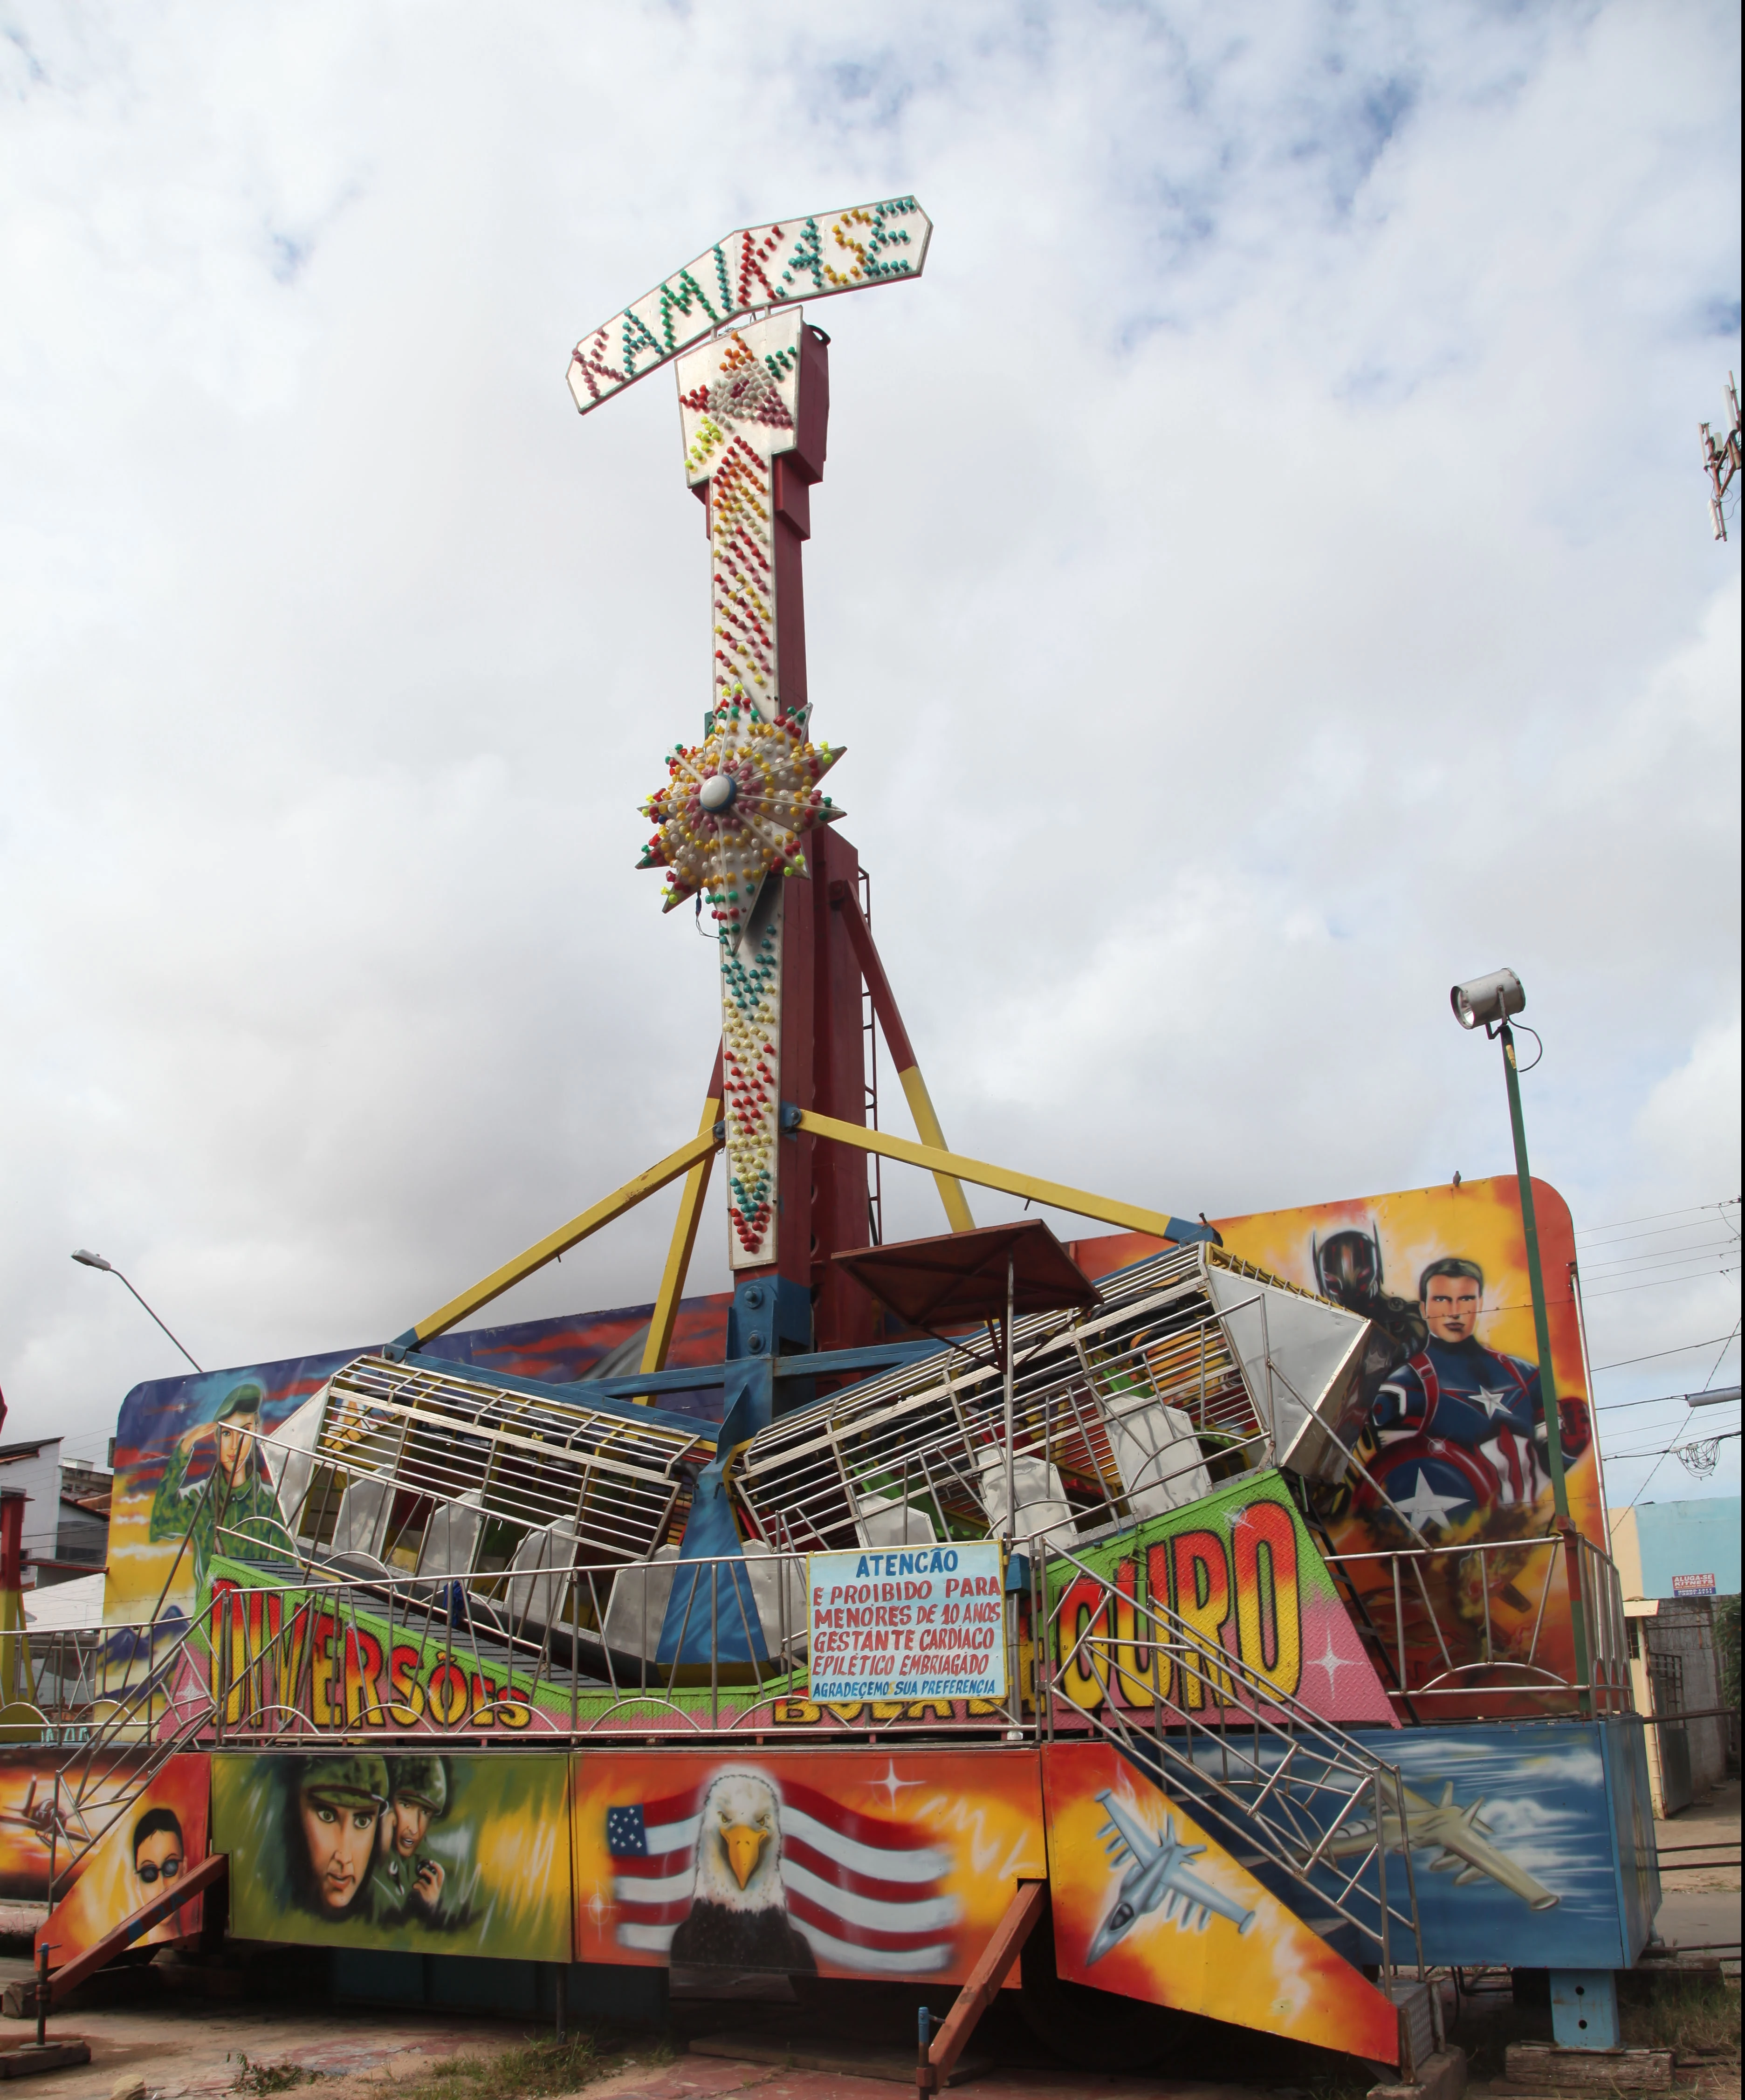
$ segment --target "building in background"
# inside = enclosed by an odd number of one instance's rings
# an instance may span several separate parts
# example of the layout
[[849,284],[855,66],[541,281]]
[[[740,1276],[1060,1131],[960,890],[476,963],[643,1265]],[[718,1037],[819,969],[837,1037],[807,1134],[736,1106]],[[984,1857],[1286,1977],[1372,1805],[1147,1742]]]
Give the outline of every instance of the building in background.
[[112,1474],[77,1462],[62,1462],[60,1438],[0,1445],[0,1488],[22,1493],[27,1499],[23,1528],[24,1589],[47,1586],[101,1573],[106,1564]]
[[1716,1599],[1738,1595],[1741,1587],[1740,1497],[1641,1504],[1612,1518],[1611,1543],[1630,1630],[1633,1688],[1637,1710],[1656,1718],[1648,1739],[1650,1782],[1657,1815],[1670,1815],[1711,1790],[1724,1777],[1737,1734],[1737,1718],[1722,1714],[1723,1692],[1715,1621]]
[[60,1467],[60,1501],[52,1574],[45,1571],[43,1579],[62,1583],[101,1573],[106,1566],[113,1476],[109,1471],[74,1461],[63,1461]]

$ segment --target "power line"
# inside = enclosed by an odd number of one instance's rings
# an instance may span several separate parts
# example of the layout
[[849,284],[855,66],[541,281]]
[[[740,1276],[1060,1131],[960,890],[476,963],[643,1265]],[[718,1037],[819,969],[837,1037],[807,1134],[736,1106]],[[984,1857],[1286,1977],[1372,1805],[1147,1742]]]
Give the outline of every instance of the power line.
[[1702,1437],[1690,1440],[1685,1444],[1625,1453],[1610,1452],[1606,1455],[1609,1462],[1624,1462],[1634,1459],[1672,1455],[1694,1445],[1722,1442],[1739,1437],[1743,1432],[1739,1427],[1717,1432],[1712,1432]]
[[1646,1214],[1633,1219],[1578,1230],[1575,1236],[1578,1239],[1588,1238],[1597,1233],[1611,1230],[1620,1230],[1631,1224],[1652,1223],[1663,1218],[1708,1211],[1721,1211],[1739,1206],[1742,1199],[1737,1197],[1698,1205],[1685,1206],[1662,1213]]
[[1635,1358],[1615,1361],[1610,1364],[1592,1367],[1594,1374],[1612,1369],[1623,1367],[1675,1354],[1690,1352],[1720,1343],[1729,1344],[1737,1337],[1731,1335],[1725,1338],[1709,1338],[1704,1341],[1647,1353]]
[[1594,1275],[1601,1272],[1654,1267],[1666,1267],[1701,1260],[1715,1254],[1736,1251],[1738,1242],[1728,1239],[1707,1242],[1699,1246],[1644,1253],[1605,1263],[1580,1264],[1584,1274]]
[[[1594,1413],[1616,1411],[1652,1406],[1688,1402],[1689,1396],[1683,1394],[1675,1394],[1623,1403],[1611,1403],[1594,1406]],[[1721,1402],[1717,1405],[1731,1405],[1736,1402]]]
[[[1632,1496],[1628,1507],[1633,1509],[1649,1485],[1657,1475],[1666,1455],[1670,1455],[1678,1446],[1668,1446],[1666,1450],[1655,1454],[1623,1454],[1623,1458],[1654,1455],[1654,1463],[1643,1480]],[[1733,1339],[1738,1335],[1742,1325],[1745,1325],[1745,1316],[1742,1316],[1740,1320],[1736,1320],[1733,1335],[1730,1337],[1727,1343],[1723,1345],[1721,1354],[1712,1368],[1707,1379],[1705,1382],[1705,1389],[1712,1381],[1720,1363]],[[1725,1433],[1728,1437],[1738,1433],[1738,1432],[1730,1432]],[[1714,1440],[1717,1445],[1723,1439],[1718,1436]],[[1686,1419],[1688,1423],[1690,1413],[1687,1404]],[[1707,1443],[1708,1439],[1699,1440]]]
[[[1587,1293],[1589,1299],[1598,1299],[1632,1291],[1736,1274],[1739,1272],[1735,1266],[1713,1270],[1693,1272],[1690,1275],[1660,1277],[1642,1283],[1616,1286],[1610,1289]],[[1498,1309],[1526,1309],[1523,1306]]]
[[[1712,1221],[1706,1216],[1696,1216],[1684,1223],[1670,1226],[1659,1226],[1648,1231],[1622,1232],[1610,1240],[1598,1242],[1599,1246],[1629,1244],[1634,1242],[1651,1240],[1696,1230],[1712,1229],[1714,1223],[1726,1224],[1725,1218]],[[1577,1238],[1587,1238],[1587,1234],[1576,1234]]]

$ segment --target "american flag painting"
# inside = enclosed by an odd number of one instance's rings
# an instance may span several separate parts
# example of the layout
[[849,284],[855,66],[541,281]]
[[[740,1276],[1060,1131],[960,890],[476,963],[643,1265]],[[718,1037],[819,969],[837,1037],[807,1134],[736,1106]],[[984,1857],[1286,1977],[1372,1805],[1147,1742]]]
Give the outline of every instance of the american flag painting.
[[813,1785],[752,1767],[717,1767],[683,1791],[613,1803],[605,1809],[604,1836],[612,1864],[612,1928],[620,1948],[676,1961],[725,1960],[884,1976],[933,1975],[954,1965],[959,1903],[946,1889],[952,1856],[927,1833],[899,1817],[861,1811]]

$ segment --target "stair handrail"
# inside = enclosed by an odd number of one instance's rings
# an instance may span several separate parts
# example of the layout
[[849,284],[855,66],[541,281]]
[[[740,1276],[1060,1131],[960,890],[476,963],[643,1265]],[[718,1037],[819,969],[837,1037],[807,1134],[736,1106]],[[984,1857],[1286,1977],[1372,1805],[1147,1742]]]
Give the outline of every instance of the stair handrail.
[[[1049,1557],[1094,1584],[1103,1596],[1067,1652],[1048,1661],[1049,1681],[1036,1687],[1051,1733],[1057,1696],[1142,1768],[1175,1771],[1220,1802],[1222,1812],[1261,1855],[1380,1948],[1384,1969],[1392,1970],[1392,1928],[1397,1924],[1411,1937],[1414,1965],[1423,1973],[1422,1937],[1410,1849],[1405,1848],[1407,1908],[1398,1909],[1388,1897],[1384,1793],[1391,1795],[1405,1831],[1403,1784],[1399,1769],[1189,1624],[1164,1603],[1129,1595],[1068,1550],[1056,1549]],[[1344,1874],[1326,1857],[1326,1849],[1367,1795],[1372,1798],[1375,1841]],[[1133,1612],[1133,1644],[1151,1650],[1148,1675],[1126,1667],[1107,1652],[1117,1646],[1110,1621],[1116,1605]],[[1294,1815],[1261,1815],[1275,1802],[1287,1808],[1292,1785],[1310,1796],[1333,1796],[1337,1811],[1305,1827]],[[1102,1711],[1080,1707],[1060,1687],[1067,1668],[1089,1654],[1089,1673],[1104,1688]],[[1201,1685],[1206,1706],[1196,1711],[1163,1692],[1159,1662],[1164,1653]],[[1146,1686],[1151,1695],[1151,1729],[1140,1729],[1109,1692],[1111,1677]],[[1185,1753],[1166,1732],[1169,1725],[1215,1746],[1224,1777]],[[1039,1565],[1033,1576],[1032,1626],[1040,1608],[1049,1621],[1040,1657],[1055,1645],[1046,1578]],[[1245,1715],[1235,1728],[1206,1721],[1202,1714],[1235,1707]],[[1376,1905],[1375,1924],[1351,1908],[1354,1890]],[[1279,1745],[1270,1771],[1259,1756],[1262,1736]],[[1338,1882],[1336,1895],[1309,1877],[1318,1866]],[[1319,1776],[1301,1768],[1305,1748],[1323,1767]],[[1372,1896],[1363,1881],[1372,1862],[1376,1866],[1377,1892]],[[1168,1639],[1141,1641],[1141,1619]],[[1252,1729],[1256,1742],[1252,1754],[1240,1750],[1238,1738]],[[1231,1767],[1246,1770],[1245,1781],[1231,1782]],[[1288,1726],[1273,1719],[1263,1707],[1287,1716]],[[1056,1573],[1057,1598],[1069,1586]],[[1252,1798],[1238,1790],[1243,1782],[1256,1789]],[[1333,1784],[1334,1771],[1353,1783]]]

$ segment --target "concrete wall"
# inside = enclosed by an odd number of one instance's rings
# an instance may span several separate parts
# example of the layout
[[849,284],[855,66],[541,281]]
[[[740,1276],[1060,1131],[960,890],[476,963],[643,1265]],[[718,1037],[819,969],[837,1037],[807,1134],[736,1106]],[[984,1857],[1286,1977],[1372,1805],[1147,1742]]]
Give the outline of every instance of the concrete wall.
[[1732,1496],[1642,1504],[1618,1514],[1612,1520],[1611,1542],[1624,1601],[1676,1598],[1681,1594],[1677,1578],[1712,1577],[1715,1595],[1739,1595],[1741,1589],[1741,1498]]
[[[1654,1714],[1654,1657],[1676,1659],[1682,1680],[1682,1711],[1716,1708],[1722,1698],[1712,1600],[1705,1598],[1625,1605],[1633,1632],[1636,1652],[1632,1661],[1632,1685],[1637,1710],[1646,1715]],[[1725,1770],[1725,1722],[1717,1717],[1686,1723],[1692,1798],[1699,1798],[1721,1782]],[[1663,1771],[1660,1730],[1651,1726],[1646,1733],[1650,1776],[1656,1816],[1668,1813],[1666,1776]]]

